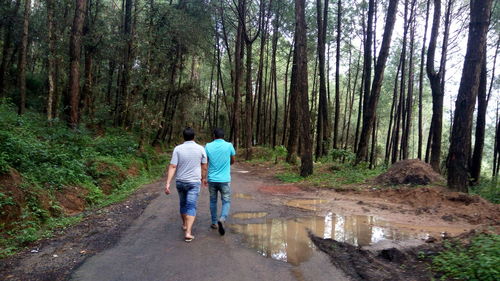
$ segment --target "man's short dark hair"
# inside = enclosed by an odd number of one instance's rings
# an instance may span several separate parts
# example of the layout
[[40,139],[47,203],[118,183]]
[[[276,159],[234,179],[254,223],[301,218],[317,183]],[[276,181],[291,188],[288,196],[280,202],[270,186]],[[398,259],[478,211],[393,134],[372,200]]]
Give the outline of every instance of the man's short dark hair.
[[190,127],[186,127],[183,131],[183,136],[185,141],[190,141],[194,140],[195,134],[194,129],[193,129]]
[[215,139],[220,139],[224,138],[224,131],[220,128],[216,128],[215,130],[214,128],[213,134]]

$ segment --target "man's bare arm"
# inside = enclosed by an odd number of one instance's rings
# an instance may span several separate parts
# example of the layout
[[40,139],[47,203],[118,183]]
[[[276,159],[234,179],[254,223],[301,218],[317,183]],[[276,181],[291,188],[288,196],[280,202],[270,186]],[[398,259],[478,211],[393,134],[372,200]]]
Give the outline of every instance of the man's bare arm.
[[235,156],[231,156],[230,163],[230,165],[233,165],[235,162]]
[[168,169],[167,180],[165,188],[165,192],[167,195],[170,194],[170,184],[174,176],[176,171],[177,165],[171,164],[170,164]]
[[206,163],[202,163],[201,166],[202,182],[204,186],[207,184],[207,176],[208,164]]

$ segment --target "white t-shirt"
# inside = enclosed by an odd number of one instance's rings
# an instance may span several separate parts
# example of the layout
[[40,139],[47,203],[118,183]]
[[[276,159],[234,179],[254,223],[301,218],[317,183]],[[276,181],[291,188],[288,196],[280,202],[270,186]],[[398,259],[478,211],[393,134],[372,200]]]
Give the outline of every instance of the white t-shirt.
[[170,163],[177,166],[176,173],[176,181],[187,182],[201,182],[201,164],[207,164],[207,157],[204,149],[201,145],[197,145],[195,141],[187,141],[182,144],[175,147],[172,156]]

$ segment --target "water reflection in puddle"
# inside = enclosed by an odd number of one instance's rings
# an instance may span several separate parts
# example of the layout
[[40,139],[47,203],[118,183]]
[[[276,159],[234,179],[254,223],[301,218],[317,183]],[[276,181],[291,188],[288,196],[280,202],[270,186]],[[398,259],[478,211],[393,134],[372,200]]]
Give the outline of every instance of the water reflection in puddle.
[[289,200],[285,202],[285,205],[290,207],[294,207],[307,210],[313,211],[317,211],[319,206],[316,206],[322,204],[329,202],[327,201],[329,200],[321,199],[292,199],[294,200]]
[[261,218],[267,216],[268,213],[264,212],[239,212],[241,213],[236,213],[232,215],[233,218],[240,219],[250,219]]
[[253,196],[249,194],[241,193],[236,193],[232,196],[235,198],[248,199],[253,199]]
[[314,234],[324,238],[329,238],[355,245],[363,246],[372,244],[385,239],[394,240],[406,240],[414,238],[425,238],[429,235],[423,230],[418,231],[398,230],[392,228],[390,223],[375,218],[370,216],[345,216],[334,214],[330,211],[325,217],[318,216],[302,218],[288,219],[267,219],[264,223],[238,224],[230,225],[235,232],[245,234],[245,240],[249,246],[256,249],[261,255],[296,265],[307,260],[311,257],[314,246],[307,233],[306,229],[310,229]]

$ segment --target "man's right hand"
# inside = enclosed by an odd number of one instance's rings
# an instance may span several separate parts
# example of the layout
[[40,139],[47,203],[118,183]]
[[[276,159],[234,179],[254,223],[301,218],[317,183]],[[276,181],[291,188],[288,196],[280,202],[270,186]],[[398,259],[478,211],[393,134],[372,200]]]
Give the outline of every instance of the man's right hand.
[[167,183],[165,187],[165,194],[168,195],[171,193],[170,188],[170,183]]

